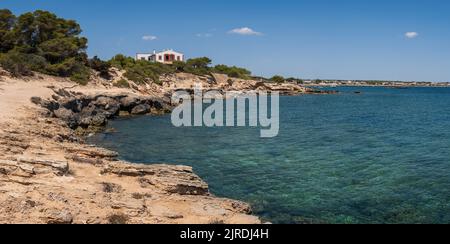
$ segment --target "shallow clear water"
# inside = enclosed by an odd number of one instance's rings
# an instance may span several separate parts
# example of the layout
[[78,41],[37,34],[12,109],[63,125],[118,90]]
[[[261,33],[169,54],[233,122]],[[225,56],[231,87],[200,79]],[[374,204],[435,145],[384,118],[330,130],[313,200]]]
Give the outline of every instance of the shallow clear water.
[[[280,98],[280,135],[271,139],[259,139],[259,128],[175,128],[171,125],[170,116],[152,117],[148,116],[110,122],[109,126],[115,128],[118,132],[99,134],[91,138],[90,142],[118,151],[122,158],[133,162],[146,163],[161,162],[194,166],[195,172],[208,182],[214,195],[243,200],[252,204],[256,214],[275,223],[450,223],[450,88],[421,88],[399,89],[377,88],[337,88],[342,92],[337,95],[310,95]],[[355,95],[354,91],[363,91]]]

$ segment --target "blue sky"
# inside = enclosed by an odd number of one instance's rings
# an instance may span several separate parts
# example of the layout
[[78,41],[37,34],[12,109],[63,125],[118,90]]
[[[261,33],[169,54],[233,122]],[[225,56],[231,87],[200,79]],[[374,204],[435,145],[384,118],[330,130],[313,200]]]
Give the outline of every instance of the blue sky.
[[125,1],[99,0],[1,0],[0,8],[9,8],[17,14],[38,9],[50,10],[62,17],[78,20],[84,30],[83,35],[89,38],[89,56],[97,55],[106,59],[120,52],[134,57],[134,53],[170,48],[184,52],[189,57],[208,56],[216,63],[247,67],[256,75],[270,76],[277,74],[306,78],[413,80],[450,81],[450,0],[272,0],[192,0],[129,0]]

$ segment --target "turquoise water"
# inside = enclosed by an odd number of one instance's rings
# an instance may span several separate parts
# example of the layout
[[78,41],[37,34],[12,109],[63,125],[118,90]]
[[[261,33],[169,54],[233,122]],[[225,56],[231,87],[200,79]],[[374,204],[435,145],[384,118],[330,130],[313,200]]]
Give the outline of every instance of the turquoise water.
[[[197,174],[207,181],[215,195],[243,200],[252,204],[256,214],[269,221],[276,223],[450,223],[450,88],[421,88],[399,89],[377,88],[337,88],[342,92],[337,95],[310,95],[291,97],[282,97],[280,101],[280,135],[271,139],[259,139],[259,128],[173,128],[169,116],[153,117],[149,116],[111,122],[109,126],[115,128],[117,132],[100,134],[90,138],[90,142],[118,151],[124,159],[141,163],[166,162],[193,166]],[[355,95],[354,91],[363,91]]]

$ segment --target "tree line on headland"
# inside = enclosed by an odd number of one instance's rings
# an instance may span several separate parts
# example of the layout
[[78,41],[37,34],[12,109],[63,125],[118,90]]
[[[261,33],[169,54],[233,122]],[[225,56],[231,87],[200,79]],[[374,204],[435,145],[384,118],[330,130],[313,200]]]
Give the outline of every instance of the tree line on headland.
[[[139,60],[120,54],[105,62],[97,57],[89,58],[86,51],[88,44],[88,39],[81,36],[82,29],[76,21],[63,19],[50,12],[39,10],[16,16],[8,9],[0,9],[0,66],[15,76],[27,76],[32,75],[34,71],[61,77],[68,77],[72,80],[81,84],[87,84],[94,69],[102,78],[109,79],[109,71],[112,66],[126,71],[125,77],[139,84],[150,82],[160,83],[159,79],[161,75],[183,72],[199,75],[208,75],[212,73],[225,74],[234,78],[248,79],[254,78],[249,70],[234,66],[221,65],[211,66],[212,60],[206,57],[189,59],[185,62],[177,61],[170,65]],[[280,76],[276,76],[267,80],[280,83],[286,80]],[[126,81],[122,81],[120,85],[127,86]]]

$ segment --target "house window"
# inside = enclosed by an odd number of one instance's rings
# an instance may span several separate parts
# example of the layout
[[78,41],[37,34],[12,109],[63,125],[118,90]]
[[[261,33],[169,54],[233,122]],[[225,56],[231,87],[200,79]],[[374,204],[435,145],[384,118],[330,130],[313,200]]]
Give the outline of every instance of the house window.
[[180,56],[177,56],[177,61],[181,61],[181,60]]
[[162,56],[160,54],[159,57],[158,57],[160,61],[162,60]]
[[145,60],[145,57],[141,57],[141,60]]
[[166,56],[165,54],[165,61],[170,62],[174,61],[175,59],[175,55],[171,54],[167,54]]

